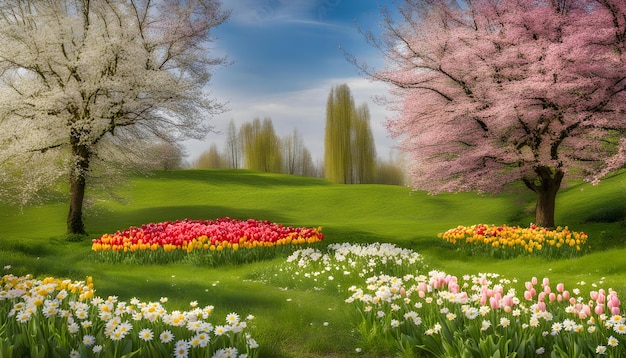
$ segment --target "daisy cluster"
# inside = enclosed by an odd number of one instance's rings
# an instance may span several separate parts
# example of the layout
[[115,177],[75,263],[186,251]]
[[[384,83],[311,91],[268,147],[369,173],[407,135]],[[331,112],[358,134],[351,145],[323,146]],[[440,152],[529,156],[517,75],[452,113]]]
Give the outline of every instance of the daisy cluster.
[[316,248],[309,247],[295,251],[287,258],[285,263],[279,266],[274,270],[268,270],[258,273],[260,279],[270,281],[289,288],[310,288],[316,290],[325,290],[345,292],[348,287],[371,275],[384,272],[389,273],[401,272],[408,269],[422,269],[426,266],[421,255],[411,250],[405,249],[389,243],[357,244],[346,243],[335,243],[327,246],[324,250]]
[[169,312],[164,306],[168,300],[164,297],[157,302],[143,302],[135,297],[126,303],[113,296],[103,298],[95,296],[91,277],[84,281],[74,281],[49,278],[38,280],[28,275],[19,277],[9,274],[2,277],[2,286],[0,290],[0,349],[0,356],[58,356],[81,357],[116,357],[124,355],[135,355],[143,357],[251,357],[256,356],[257,342],[252,338],[248,324],[254,317],[249,316],[242,320],[237,313],[230,313],[220,323],[210,323],[210,319],[214,306],[199,307],[196,301],[190,302],[190,309],[186,311],[176,310]]
[[569,257],[578,256],[587,251],[589,247],[587,243],[588,237],[587,233],[571,231],[567,226],[550,229],[531,224],[528,228],[504,225],[498,226],[492,225],[478,224],[467,227],[460,226],[438,234],[438,237],[450,243],[460,250],[466,251],[471,254],[479,254],[502,258],[533,254],[553,258]]

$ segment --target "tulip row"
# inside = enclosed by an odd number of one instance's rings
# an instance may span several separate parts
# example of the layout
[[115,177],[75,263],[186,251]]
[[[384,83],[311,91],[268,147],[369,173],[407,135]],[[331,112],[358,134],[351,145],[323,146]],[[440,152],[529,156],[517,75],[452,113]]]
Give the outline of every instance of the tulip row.
[[[204,263],[223,262],[232,260],[244,262],[267,256],[266,252],[261,254],[257,248],[278,247],[290,247],[295,245],[310,244],[323,240],[324,236],[320,227],[314,228],[284,226],[280,224],[252,219],[246,220],[239,220],[226,217],[215,220],[184,220],[145,224],[140,227],[131,227],[123,231],[104,235],[92,241],[92,250],[106,261],[148,263],[167,263],[184,259]],[[246,253],[233,254],[246,248]],[[207,251],[214,255],[206,255]]]
[[249,316],[242,320],[237,313],[229,313],[223,322],[210,323],[209,318],[213,310],[213,306],[198,307],[197,301],[190,302],[190,311],[183,312],[176,310],[169,313],[164,306],[168,298],[161,298],[160,302],[142,302],[135,298],[129,302],[119,301],[117,297],[111,296],[105,299],[95,296],[91,277],[84,281],[74,281],[51,278],[36,280],[29,275],[20,277],[9,274],[2,277],[0,292],[0,351],[0,357],[51,357],[55,356],[74,357],[113,357],[126,356],[157,357],[187,357],[191,356],[214,357],[256,357],[258,345],[250,334],[248,324],[254,317]]
[[587,233],[570,231],[568,227],[558,227],[552,230],[531,224],[528,228],[504,225],[500,226],[480,224],[467,227],[462,225],[437,235],[457,248],[472,254],[487,254],[500,258],[508,258],[522,255],[535,254],[551,258],[561,258],[578,256],[590,249],[587,243],[588,237]]

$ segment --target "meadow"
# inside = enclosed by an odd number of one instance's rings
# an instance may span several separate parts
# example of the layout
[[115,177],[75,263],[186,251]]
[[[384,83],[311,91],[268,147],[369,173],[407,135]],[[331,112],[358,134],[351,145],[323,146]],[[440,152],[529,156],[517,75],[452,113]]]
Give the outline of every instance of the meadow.
[[[504,259],[462,252],[436,235],[458,225],[499,224],[528,226],[533,220],[533,195],[522,188],[506,194],[483,196],[472,193],[445,194],[432,196],[403,187],[378,185],[334,185],[322,179],[263,173],[244,170],[187,170],[162,172],[146,177],[135,177],[123,182],[113,194],[93,188],[87,195],[89,202],[85,210],[85,223],[91,239],[133,226],[172,220],[231,218],[268,220],[286,225],[323,228],[324,240],[311,246],[319,250],[341,243],[363,244],[386,243],[418,253],[429,270],[436,270],[460,277],[494,272],[512,280],[511,284],[521,292],[530,277],[549,277],[552,283],[561,282],[568,287],[601,284],[626,296],[626,171],[617,172],[596,186],[580,182],[569,182],[558,195],[556,223],[589,234],[590,253],[574,258],[550,259],[530,255]],[[91,251],[91,240],[68,241],[64,236],[67,207],[63,196],[51,195],[43,204],[22,208],[0,206],[0,267],[15,275],[51,276],[76,280],[92,277],[96,292],[100,297],[115,296],[127,302],[136,297],[144,301],[157,301],[166,296],[172,309],[185,309],[194,300],[201,307],[214,304],[214,316],[221,317],[237,311],[241,316],[254,315],[251,325],[260,357],[294,357],[395,356],[399,351],[384,339],[365,337],[356,312],[345,301],[352,293],[337,280],[331,284],[296,279],[305,272],[286,272],[285,262],[291,252],[283,251],[257,262],[211,266],[182,261],[159,265],[103,262]]]

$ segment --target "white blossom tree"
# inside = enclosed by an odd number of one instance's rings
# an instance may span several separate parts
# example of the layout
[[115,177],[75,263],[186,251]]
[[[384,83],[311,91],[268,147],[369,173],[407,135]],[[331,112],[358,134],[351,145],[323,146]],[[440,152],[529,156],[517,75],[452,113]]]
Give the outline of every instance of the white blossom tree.
[[211,56],[212,29],[226,21],[229,15],[217,0],[3,0],[0,5],[0,135],[0,180],[3,188],[12,188],[11,196],[25,202],[46,186],[65,176],[69,178],[69,211],[67,223],[68,234],[85,234],[82,209],[87,181],[94,166],[121,157],[137,159],[142,157],[136,150],[156,142],[174,143],[182,139],[203,137],[212,129],[205,121],[212,116],[223,111],[223,106],[204,91],[216,66],[226,65],[226,58]]

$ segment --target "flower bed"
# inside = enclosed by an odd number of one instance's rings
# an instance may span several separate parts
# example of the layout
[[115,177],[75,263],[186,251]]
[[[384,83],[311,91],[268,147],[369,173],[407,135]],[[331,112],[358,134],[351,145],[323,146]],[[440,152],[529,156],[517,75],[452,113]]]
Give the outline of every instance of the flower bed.
[[256,273],[255,278],[286,287],[303,289],[326,290],[332,293],[341,292],[351,285],[361,282],[366,277],[383,272],[390,274],[399,274],[403,272],[421,270],[426,267],[421,255],[411,250],[398,247],[388,243],[358,244],[344,243],[334,243],[327,246],[324,251],[310,247],[293,252],[282,265],[278,265],[271,270],[265,270]]
[[382,275],[370,277],[365,283],[366,287],[351,287],[352,294],[346,301],[355,304],[363,319],[359,326],[364,334],[395,340],[399,350],[406,352],[425,351],[437,357],[483,356],[525,356],[590,357],[599,354],[622,358],[626,354],[625,345],[626,324],[620,308],[620,301],[616,291],[601,289],[590,291],[585,295],[579,287],[568,291],[562,283],[551,285],[548,277],[539,282],[535,277],[525,283],[524,295],[520,297],[512,286],[513,281],[503,278],[496,274],[467,275],[461,278],[438,271],[431,271],[426,274],[408,274],[403,277]]
[[[321,227],[316,228],[294,227],[252,219],[243,221],[226,217],[215,220],[187,220],[145,224],[140,227],[131,227],[123,231],[104,235],[93,241],[91,249],[107,261],[134,261],[140,263],[164,263],[186,259],[203,263],[230,262],[235,263],[257,259],[267,256],[267,252],[260,252],[258,248],[274,248],[316,243],[324,239]],[[232,254],[243,249],[248,252],[244,254]],[[206,255],[207,252],[216,253],[213,255]]]
[[482,273],[457,277],[441,271],[429,270],[417,253],[387,244],[332,244],[324,251],[310,248],[297,251],[272,271],[257,274],[269,281],[291,287],[321,289],[347,294],[346,302],[355,310],[354,326],[361,336],[360,346],[354,348],[356,352],[380,353],[385,356],[484,357],[500,356],[537,357],[584,357],[599,356],[621,357],[626,355],[626,323],[618,294],[615,290],[601,288],[602,282],[588,284],[581,281],[571,290],[561,283],[554,284],[547,278],[540,280],[534,277],[524,283],[502,277],[498,274]]
[[470,254],[479,254],[502,258],[533,254],[551,258],[559,258],[579,256],[588,251],[589,247],[587,243],[588,235],[583,232],[571,232],[568,227],[558,227],[552,230],[531,224],[529,228],[503,225],[501,226],[478,224],[469,227],[459,226],[437,235],[439,237],[450,243],[455,247]]
[[158,302],[142,302],[135,298],[128,302],[120,301],[114,295],[107,298],[95,297],[91,277],[84,281],[61,280],[53,278],[37,280],[29,276],[18,277],[10,274],[3,277],[0,289],[0,341],[0,357],[48,357],[52,356],[71,357],[115,357],[124,356],[157,357],[184,357],[191,356],[214,357],[253,357],[257,355],[258,343],[252,338],[248,324],[253,316],[243,319],[236,313],[229,313],[223,321],[210,323],[213,306],[199,307],[192,301],[190,311],[167,311],[164,305],[167,301],[165,297]]

